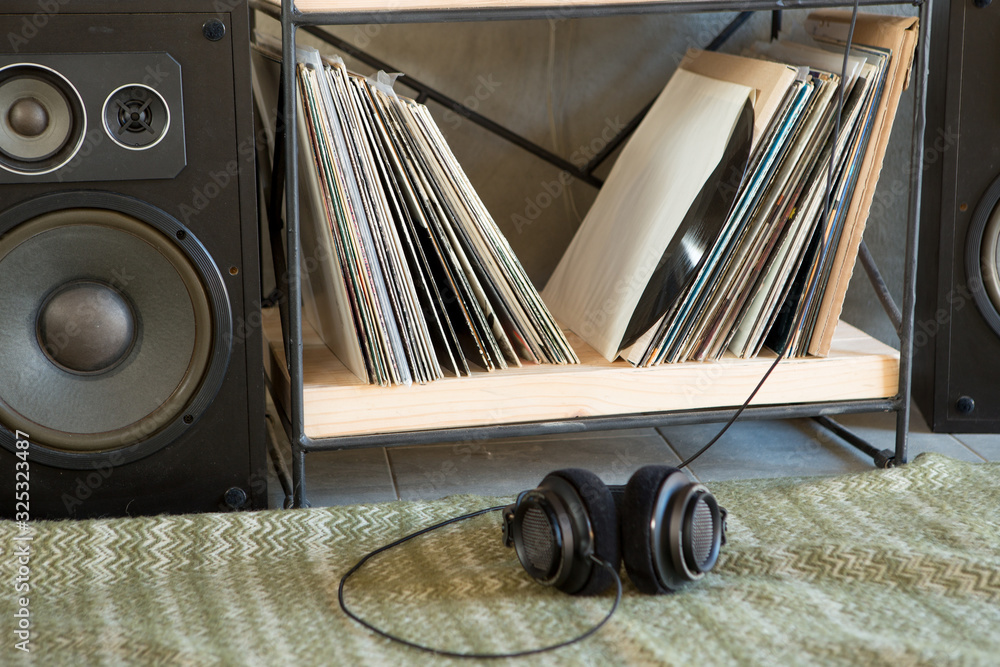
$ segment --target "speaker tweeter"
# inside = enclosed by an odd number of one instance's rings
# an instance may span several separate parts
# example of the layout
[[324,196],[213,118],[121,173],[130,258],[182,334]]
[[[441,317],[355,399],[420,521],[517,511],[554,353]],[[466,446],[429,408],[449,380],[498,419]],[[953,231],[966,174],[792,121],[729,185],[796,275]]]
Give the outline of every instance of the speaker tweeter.
[[153,89],[143,85],[134,84],[119,88],[110,95],[104,106],[105,129],[111,139],[122,147],[133,150],[144,150],[156,146],[168,132],[170,124],[169,108],[161,95]]

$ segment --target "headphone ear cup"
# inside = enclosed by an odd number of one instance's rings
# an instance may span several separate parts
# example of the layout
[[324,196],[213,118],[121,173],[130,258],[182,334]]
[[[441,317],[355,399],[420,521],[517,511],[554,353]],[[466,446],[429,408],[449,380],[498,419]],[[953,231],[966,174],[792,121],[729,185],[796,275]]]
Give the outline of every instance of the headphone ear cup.
[[[610,490],[599,477],[590,471],[579,469],[565,469],[550,473],[542,483],[543,487],[552,476],[567,482],[575,491],[589,520],[593,537],[593,552],[596,557],[611,564],[616,571],[620,568],[621,554],[618,519],[615,503]],[[612,575],[604,568],[594,564],[585,583],[576,590],[559,589],[575,595],[593,595],[601,593],[614,583]],[[563,499],[568,503],[573,501],[569,499]]]
[[671,592],[672,589],[665,587],[657,574],[654,559],[652,540],[652,514],[661,488],[669,476],[676,474],[687,480],[686,476],[677,468],[666,466],[645,466],[634,473],[625,488],[621,503],[621,546],[624,563],[630,579],[640,592],[648,594],[661,594]]

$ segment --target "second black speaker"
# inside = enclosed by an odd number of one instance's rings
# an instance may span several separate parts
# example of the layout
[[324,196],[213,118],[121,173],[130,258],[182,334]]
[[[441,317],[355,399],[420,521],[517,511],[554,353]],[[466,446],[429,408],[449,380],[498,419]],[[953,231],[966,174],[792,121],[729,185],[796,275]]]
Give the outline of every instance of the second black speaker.
[[970,1],[934,2],[931,66],[924,169],[917,303],[914,337],[914,396],[924,416],[935,431],[998,433],[1000,428],[1000,266],[1000,117],[997,113],[1000,98],[1000,5]]

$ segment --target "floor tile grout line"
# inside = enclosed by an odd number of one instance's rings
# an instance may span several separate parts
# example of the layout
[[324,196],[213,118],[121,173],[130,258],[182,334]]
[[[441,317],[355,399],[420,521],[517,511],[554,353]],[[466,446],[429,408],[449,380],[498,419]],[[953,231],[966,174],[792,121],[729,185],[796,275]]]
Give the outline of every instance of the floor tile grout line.
[[382,447],[382,452],[388,468],[390,479],[397,502],[402,500],[399,488],[396,472],[392,463],[391,457],[389,455],[389,448],[385,447]]
[[943,434],[976,456],[983,460],[981,462],[989,462],[989,459],[976,450],[971,446],[961,440],[954,435],[949,433],[950,434]]
[[[664,442],[671,451],[678,459],[679,463],[683,463],[684,458],[676,448],[672,444],[669,440],[659,429],[655,429],[656,433]],[[700,483],[701,481],[699,477],[690,466],[686,470],[696,482]]]
[[961,433],[963,434],[951,434],[954,438],[983,458],[988,462],[1000,462],[1000,458],[994,458],[985,454],[981,450],[976,449],[974,445],[967,442],[959,436],[980,436],[993,435],[999,439],[1000,439],[1000,434],[971,433],[967,434]]

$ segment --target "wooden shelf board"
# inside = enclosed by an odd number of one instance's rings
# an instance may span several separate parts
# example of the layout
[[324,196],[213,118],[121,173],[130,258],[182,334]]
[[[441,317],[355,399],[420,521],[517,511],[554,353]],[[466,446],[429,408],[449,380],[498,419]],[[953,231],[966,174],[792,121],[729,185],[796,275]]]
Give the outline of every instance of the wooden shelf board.
[[[303,321],[303,336],[305,433],[313,439],[568,419],[736,406],[741,405],[773,361],[773,354],[745,361],[730,357],[718,362],[665,365],[650,369],[635,369],[625,362],[607,362],[571,332],[567,336],[582,361],[578,366],[531,365],[492,373],[476,372],[472,377],[443,379],[423,386],[383,388],[362,383],[327,348],[307,321]],[[785,360],[779,364],[752,404],[760,405],[888,398],[898,393],[898,352],[846,323],[839,322],[829,357]],[[289,387],[277,312],[264,312],[265,364],[278,398],[288,409]]]

